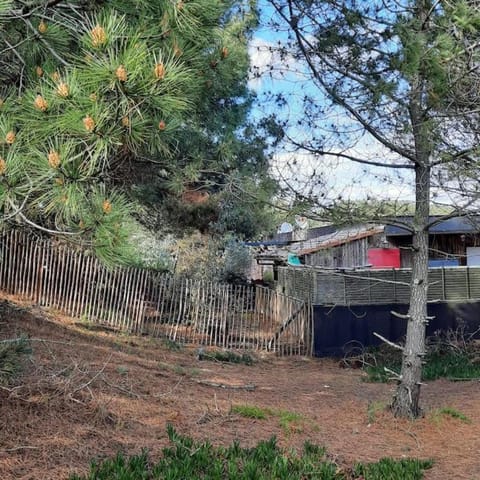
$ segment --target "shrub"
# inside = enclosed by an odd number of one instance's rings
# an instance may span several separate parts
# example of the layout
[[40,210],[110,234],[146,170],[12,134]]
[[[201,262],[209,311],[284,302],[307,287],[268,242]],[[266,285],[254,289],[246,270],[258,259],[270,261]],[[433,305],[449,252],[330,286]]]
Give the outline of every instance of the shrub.
[[[425,357],[425,364],[422,371],[423,380],[430,381],[442,378],[454,380],[467,380],[480,378],[480,348],[478,344],[472,341],[451,341],[451,335],[447,332],[444,336],[436,335],[427,341],[427,353]],[[377,348],[369,349],[354,358],[344,359],[347,365],[355,361],[360,361],[368,376],[368,380],[374,382],[388,382],[393,376],[386,368],[399,373],[401,368],[402,352],[387,345],[383,345]]]

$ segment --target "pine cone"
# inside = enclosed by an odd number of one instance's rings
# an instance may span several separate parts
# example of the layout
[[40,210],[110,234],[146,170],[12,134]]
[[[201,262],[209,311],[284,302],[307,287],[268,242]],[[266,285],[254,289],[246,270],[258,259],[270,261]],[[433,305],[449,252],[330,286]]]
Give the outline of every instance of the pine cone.
[[166,124],[164,120],[161,120],[158,125],[158,129],[161,131],[165,130],[166,128]]
[[106,33],[104,29],[104,28],[97,24],[90,32],[92,46],[96,48],[105,44],[107,39]]
[[0,175],[4,175],[6,171],[7,165],[6,166],[6,162],[1,156],[0,158]]
[[45,23],[42,19],[38,27],[38,31],[42,34],[46,33],[46,32],[48,28],[46,23]]
[[161,80],[165,77],[165,67],[163,63],[159,63],[155,65],[154,74],[156,78],[156,79]]
[[91,116],[88,115],[83,119],[83,123],[85,128],[88,132],[93,132],[93,131],[95,127],[95,122]]
[[69,96],[69,88],[67,84],[61,81],[57,87],[57,93],[60,97],[65,98]]
[[44,72],[41,66],[37,66],[35,70],[36,73],[38,77],[42,77],[44,73]]
[[127,72],[124,66],[122,65],[121,65],[116,69],[115,74],[118,80],[122,82],[126,82],[127,80]]
[[16,139],[16,135],[15,132],[11,130],[6,135],[5,139],[6,143],[11,145],[12,144],[14,143]]
[[109,214],[112,210],[112,206],[108,199],[105,199],[102,206],[103,211],[105,214]]
[[173,52],[176,58],[180,57],[183,53],[182,49],[176,44],[175,43]]
[[55,169],[57,169],[60,165],[60,157],[58,152],[54,150],[50,150],[49,154],[48,155],[48,162],[51,167]]
[[45,99],[39,94],[38,94],[35,99],[34,102],[34,106],[39,110],[43,112],[47,111],[48,105]]

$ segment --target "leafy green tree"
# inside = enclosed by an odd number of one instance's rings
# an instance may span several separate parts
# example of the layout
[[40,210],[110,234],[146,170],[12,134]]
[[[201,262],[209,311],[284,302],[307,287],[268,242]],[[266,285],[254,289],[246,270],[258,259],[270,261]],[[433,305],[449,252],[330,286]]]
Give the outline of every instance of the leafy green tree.
[[227,1],[167,1],[153,2],[126,0],[102,2],[76,0],[24,1],[1,1],[0,43],[2,50],[0,76],[2,84],[0,120],[0,203],[5,220],[16,220],[52,233],[57,232],[89,240],[98,256],[111,263],[128,260],[127,241],[131,228],[132,203],[124,193],[143,176],[150,178],[163,170],[172,182],[171,165],[179,168],[182,159],[183,175],[189,174],[193,178],[199,168],[195,155],[181,155],[184,140],[195,130],[205,130],[206,139],[210,132],[201,122],[201,116],[215,96],[210,93],[221,77],[235,76],[237,69],[243,69],[246,61],[245,52],[239,39],[251,24],[251,5],[235,8]]
[[[382,169],[396,172],[400,180],[411,182],[415,195],[415,213],[408,227],[413,235],[413,266],[407,336],[404,346],[397,345],[403,351],[403,364],[392,406],[395,415],[413,417],[419,416],[422,362],[425,355],[425,326],[428,322],[427,309],[428,267],[428,239],[430,206],[433,195],[457,182],[467,186],[468,198],[463,200],[463,208],[478,197],[478,187],[468,179],[472,172],[478,172],[478,115],[472,107],[475,96],[473,86],[478,84],[478,33],[480,25],[480,14],[477,1],[423,0],[401,0],[396,2],[341,0],[269,0],[277,14],[271,23],[280,32],[287,28],[288,34],[280,34],[279,57],[295,65],[302,78],[308,77],[308,87],[302,91],[303,116],[295,126],[294,133],[302,132],[303,141],[296,141],[292,126],[287,124],[286,134],[298,149],[310,152],[317,160],[317,167],[329,159],[349,161],[380,172],[379,179],[383,178]],[[317,205],[327,216],[336,204],[316,197]],[[366,138],[378,153],[369,156],[361,153]],[[451,214],[464,214],[466,210],[458,209]],[[285,104],[285,99],[278,95],[280,105]]]

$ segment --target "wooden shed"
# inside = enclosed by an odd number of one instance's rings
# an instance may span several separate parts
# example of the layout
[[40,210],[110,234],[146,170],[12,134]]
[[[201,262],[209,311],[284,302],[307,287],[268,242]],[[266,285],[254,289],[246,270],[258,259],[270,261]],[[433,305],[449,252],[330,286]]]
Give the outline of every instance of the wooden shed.
[[[480,266],[480,217],[474,216],[455,217],[446,219],[439,216],[433,216],[429,219],[432,224],[429,237],[429,266],[434,267],[461,266]],[[385,236],[390,244],[400,249],[401,257],[401,267],[406,268],[412,268],[412,233],[405,227],[386,225],[385,230]],[[412,221],[412,217],[403,217],[399,220],[407,224]]]
[[[384,225],[372,225],[368,224],[340,229],[329,234],[304,242],[298,246],[297,254],[303,261],[305,265],[336,269],[348,268],[385,267],[400,267],[399,263],[385,264],[382,260],[390,257],[386,255],[382,256],[380,252],[391,252],[391,246],[384,236]],[[381,251],[375,256],[370,255],[374,251]]]

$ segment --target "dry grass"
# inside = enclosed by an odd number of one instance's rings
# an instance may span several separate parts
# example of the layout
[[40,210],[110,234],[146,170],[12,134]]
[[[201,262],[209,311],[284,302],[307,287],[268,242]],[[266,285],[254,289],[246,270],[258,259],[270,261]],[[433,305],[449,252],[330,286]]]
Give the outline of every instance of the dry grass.
[[[113,456],[119,451],[132,455],[148,448],[153,461],[168,441],[166,427],[170,422],[181,433],[199,440],[209,440],[218,445],[229,445],[235,439],[248,448],[276,434],[281,448],[300,448],[306,440],[326,447],[339,465],[351,466],[355,462],[378,461],[381,457],[435,459],[435,466],[425,474],[427,480],[451,478],[473,480],[480,470],[480,437],[480,400],[478,382],[451,382],[440,380],[431,383],[423,389],[424,406],[430,411],[448,406],[461,412],[472,421],[468,423],[444,414],[441,422],[433,422],[430,414],[414,423],[395,419],[384,409],[375,409],[373,422],[369,420],[369,407],[375,402],[388,403],[392,393],[391,385],[364,383],[362,371],[338,368],[338,363],[328,360],[266,357],[251,365],[199,361],[196,349],[173,350],[163,342],[138,337],[116,336],[110,332],[94,332],[75,324],[72,320],[38,310],[30,311],[0,303],[0,338],[10,338],[24,334],[30,336],[32,349],[21,375],[0,389],[0,476],[2,480],[65,479],[71,472],[86,473],[91,459]],[[261,409],[285,413],[283,423],[279,415],[270,415],[264,419],[248,418],[232,413],[232,405],[254,405]],[[286,414],[295,412],[295,419]]]

